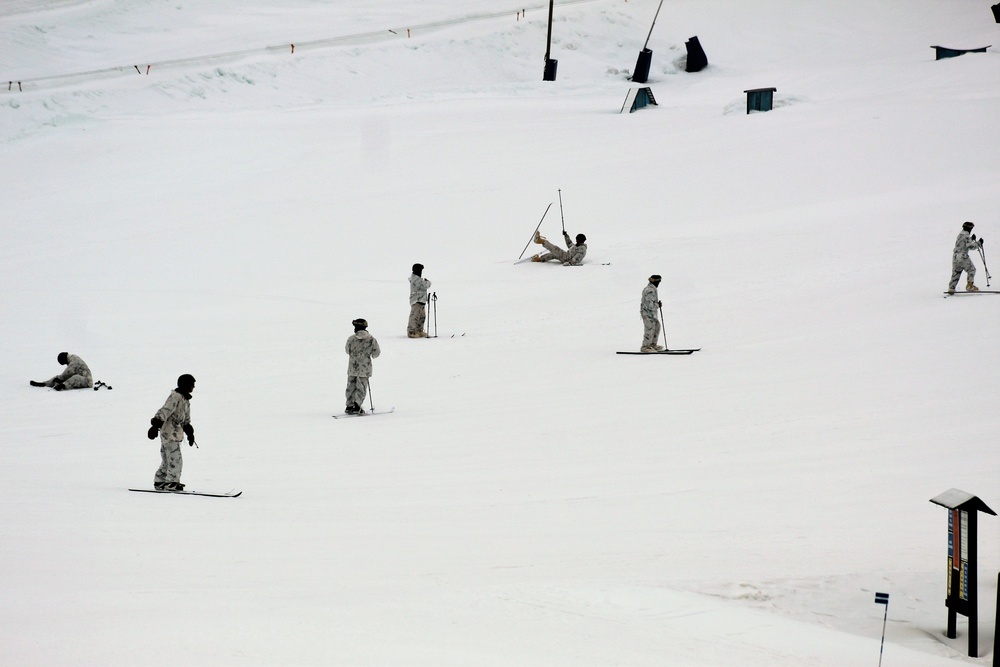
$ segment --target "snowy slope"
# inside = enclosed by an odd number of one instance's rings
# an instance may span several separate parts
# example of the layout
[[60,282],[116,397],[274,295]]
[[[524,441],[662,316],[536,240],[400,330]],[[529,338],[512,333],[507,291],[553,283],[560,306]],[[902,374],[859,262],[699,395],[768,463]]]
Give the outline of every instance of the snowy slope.
[[[998,29],[986,4],[969,0],[844,3],[805,0],[666,2],[650,39],[655,108],[619,115],[631,71],[658,4],[655,0],[557,1],[552,50],[559,80],[542,82],[547,7],[466,0],[315,2],[8,1],[0,4],[0,79],[14,82],[0,102],[0,157],[4,178],[0,401],[0,663],[23,665],[468,665],[843,665],[877,661],[884,608],[872,603],[875,590],[891,593],[884,664],[933,665],[991,662],[1000,536],[992,516],[980,522],[980,659],[966,659],[967,621],[953,640],[945,638],[946,513],[927,499],[955,486],[996,507],[997,304],[988,296],[943,299],[954,239],[964,219],[976,221],[990,259],[997,232],[999,57],[994,51],[935,62],[930,44],[972,48],[994,43]],[[159,458],[144,430],[181,372],[199,378],[192,409],[201,448],[186,450],[184,480],[191,488],[245,491],[237,500],[129,494],[127,487],[150,484]],[[366,317],[383,349],[372,383],[375,408],[397,407],[391,417],[333,421],[343,402],[346,340],[354,317]],[[560,189],[567,231],[589,236],[588,263],[581,268],[512,263]],[[622,357],[642,339],[637,298],[650,273],[660,273],[669,344],[704,349],[689,358]],[[407,276],[420,261],[438,297],[438,340],[406,340]],[[62,350],[79,353],[114,391],[56,393],[26,384],[56,374]],[[700,74],[683,72],[684,40],[698,34],[711,66]],[[744,89],[776,86],[775,111],[747,116]],[[540,229],[555,240],[562,230],[556,203]]]

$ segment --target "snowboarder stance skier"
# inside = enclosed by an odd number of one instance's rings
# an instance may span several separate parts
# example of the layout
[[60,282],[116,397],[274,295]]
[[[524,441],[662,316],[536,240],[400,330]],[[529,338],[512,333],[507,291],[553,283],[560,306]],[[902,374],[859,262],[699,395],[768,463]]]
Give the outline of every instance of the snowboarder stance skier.
[[159,432],[161,445],[160,449],[161,463],[154,476],[154,489],[160,490],[179,491],[184,490],[184,486],[180,481],[183,465],[181,446],[182,438],[186,435],[190,446],[195,444],[193,427],[190,420],[190,402],[195,385],[195,378],[188,373],[177,378],[177,387],[170,394],[164,404],[150,421],[151,426],[146,436],[153,441]]
[[968,254],[970,250],[980,250],[985,240],[981,238],[977,241],[975,234],[970,234],[975,224],[971,222],[965,222],[956,240],[953,253],[952,277],[949,286],[948,293],[953,295],[964,270],[967,275],[966,291],[980,291],[974,284],[976,269]]
[[368,322],[364,319],[359,318],[352,321],[355,333],[347,339],[345,350],[349,357],[345,413],[350,414],[365,414],[362,406],[368,391],[369,378],[372,374],[372,359],[377,358],[381,352],[378,342],[367,330]]
[[586,238],[585,234],[576,234],[576,244],[571,242],[570,236],[566,231],[562,231],[567,250],[563,250],[551,243],[536,230],[534,240],[536,244],[542,245],[550,252],[535,255],[530,259],[534,262],[547,262],[554,259],[559,261],[565,266],[578,266],[582,264],[587,252]]
[[641,294],[640,315],[643,322],[644,334],[642,344],[640,348],[640,352],[654,352],[661,351],[665,348],[657,343],[661,329],[658,313],[658,309],[662,307],[662,303],[658,298],[658,286],[661,281],[661,276],[654,274],[649,277],[648,282]]
[[57,354],[57,362],[66,366],[66,370],[44,382],[30,381],[31,386],[42,387],[51,387],[58,391],[72,389],[93,388],[93,379],[92,374],[88,366],[79,356],[65,352]]
[[426,305],[428,297],[428,289],[432,282],[422,277],[423,265],[418,263],[413,265],[411,275],[409,279],[410,289],[409,301],[411,309],[407,329],[407,337],[412,338],[427,338],[428,334],[424,329],[426,318]]

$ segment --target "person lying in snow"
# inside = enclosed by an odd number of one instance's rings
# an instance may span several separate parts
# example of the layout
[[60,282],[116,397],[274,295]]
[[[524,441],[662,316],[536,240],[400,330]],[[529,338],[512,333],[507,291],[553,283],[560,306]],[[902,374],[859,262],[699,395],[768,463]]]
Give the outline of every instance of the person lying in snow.
[[30,381],[31,386],[42,387],[51,387],[58,391],[70,389],[93,388],[93,379],[92,374],[88,366],[79,356],[65,352],[60,352],[57,357],[57,362],[66,366],[66,370],[44,382]]
[[565,266],[578,266],[582,264],[587,252],[586,238],[585,234],[576,234],[576,244],[571,242],[569,234],[563,230],[563,236],[568,250],[562,249],[550,243],[536,231],[534,241],[537,244],[543,245],[549,252],[544,254],[536,254],[530,259],[534,262],[547,262],[554,259],[559,261]]

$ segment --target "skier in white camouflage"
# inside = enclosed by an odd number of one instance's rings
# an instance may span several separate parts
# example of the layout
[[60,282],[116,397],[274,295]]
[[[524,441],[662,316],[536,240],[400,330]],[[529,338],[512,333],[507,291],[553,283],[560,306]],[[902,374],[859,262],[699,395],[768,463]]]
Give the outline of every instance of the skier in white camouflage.
[[346,340],[345,351],[349,356],[348,369],[348,379],[346,391],[346,404],[345,413],[350,414],[366,414],[362,406],[368,391],[369,379],[372,375],[372,359],[379,357],[381,352],[378,342],[367,330],[368,324],[366,320],[360,318],[352,321],[356,332]]
[[565,266],[581,266],[587,251],[586,238],[585,234],[576,234],[576,243],[572,242],[569,235],[565,230],[562,232],[567,249],[563,250],[551,243],[536,230],[534,240],[536,244],[542,245],[550,252],[535,255],[530,259],[534,262],[547,262],[554,259],[560,262]]
[[151,426],[146,435],[152,441],[160,434],[160,444],[161,463],[154,476],[154,490],[183,491],[185,487],[180,481],[183,465],[181,445],[183,439],[186,434],[190,446],[195,444],[193,427],[191,423],[190,402],[195,385],[195,378],[188,373],[177,378],[177,387],[170,394],[164,404],[150,420]]
[[649,277],[648,282],[641,294],[640,315],[643,322],[644,334],[642,344],[640,348],[640,352],[654,352],[661,351],[665,348],[657,343],[661,330],[661,324],[659,320],[659,308],[663,306],[658,297],[658,286],[661,281],[661,276],[654,274]]
[[422,277],[423,265],[418,263],[413,265],[411,275],[409,279],[410,289],[409,301],[411,309],[407,327],[407,337],[412,338],[424,338],[429,336],[424,329],[426,318],[426,306],[428,298],[428,289],[432,282]]
[[57,362],[66,366],[66,370],[44,382],[29,381],[32,386],[41,387],[49,387],[59,391],[65,390],[89,388],[93,387],[93,379],[92,374],[88,366],[79,356],[65,352],[57,354]]
[[957,237],[953,252],[953,259],[952,274],[948,290],[948,294],[954,294],[961,277],[963,270],[967,275],[966,291],[979,291],[974,282],[976,269],[969,255],[969,250],[980,250],[985,240],[981,238],[977,241],[975,234],[970,234],[975,224],[971,222],[965,222],[961,231]]

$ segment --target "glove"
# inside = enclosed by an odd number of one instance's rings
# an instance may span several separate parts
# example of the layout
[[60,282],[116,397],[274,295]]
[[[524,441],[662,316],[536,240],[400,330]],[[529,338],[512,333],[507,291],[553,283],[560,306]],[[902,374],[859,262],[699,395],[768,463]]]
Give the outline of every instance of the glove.
[[159,429],[163,426],[164,422],[156,417],[150,419],[151,427],[148,431],[147,434],[148,439],[153,440],[157,437]]
[[192,424],[183,424],[182,428],[187,437],[190,446],[194,446],[194,430]]
[[985,239],[981,237],[978,241],[978,242],[981,248],[982,247],[985,241]]

